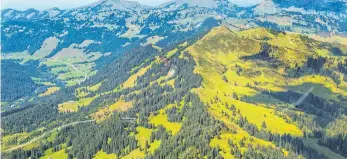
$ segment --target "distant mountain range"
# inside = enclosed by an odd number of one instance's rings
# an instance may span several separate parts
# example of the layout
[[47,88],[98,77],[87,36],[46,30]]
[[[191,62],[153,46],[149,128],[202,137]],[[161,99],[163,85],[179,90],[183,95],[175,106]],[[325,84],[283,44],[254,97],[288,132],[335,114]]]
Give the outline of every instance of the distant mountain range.
[[[187,1],[183,0],[168,2],[156,7],[144,6],[137,2],[122,0],[103,0],[93,4],[74,9],[62,10],[55,8],[43,11],[39,11],[32,9],[24,11],[20,11],[12,9],[4,9],[2,12],[2,34],[5,35],[2,39],[2,53],[29,51],[29,53],[34,53],[41,45],[46,38],[59,35],[60,43],[58,48],[62,48],[61,45],[67,46],[73,43],[81,42],[83,40],[93,40],[99,43],[110,36],[98,37],[82,37],[84,33],[79,33],[87,28],[96,32],[100,31],[113,33],[120,40],[122,45],[146,38],[155,34],[162,37],[167,37],[171,33],[183,33],[198,29],[203,22],[208,19],[214,19],[220,23],[226,24],[237,30],[250,28],[259,26],[281,30],[312,34],[323,32],[346,33],[347,4],[343,1],[317,1],[313,0],[299,1],[290,1],[266,0],[262,3],[258,5],[250,7],[240,7],[226,0],[202,0],[204,1],[191,0]],[[42,29],[40,37],[32,34],[25,34],[23,38],[31,38],[35,36],[35,42],[27,42],[17,47],[12,47],[11,42],[16,35],[21,34],[21,30],[28,32],[32,31],[37,27],[44,28],[49,26],[58,26],[60,27]],[[70,36],[72,32],[77,33],[76,41],[70,39],[68,43],[63,39]],[[15,28],[11,27],[14,22],[19,23]],[[37,22],[34,27],[29,24],[33,22]],[[103,53],[111,50],[99,50]],[[63,34],[70,29],[70,34]],[[53,54],[60,50],[58,49],[51,54]],[[66,44],[62,44],[64,40]]]

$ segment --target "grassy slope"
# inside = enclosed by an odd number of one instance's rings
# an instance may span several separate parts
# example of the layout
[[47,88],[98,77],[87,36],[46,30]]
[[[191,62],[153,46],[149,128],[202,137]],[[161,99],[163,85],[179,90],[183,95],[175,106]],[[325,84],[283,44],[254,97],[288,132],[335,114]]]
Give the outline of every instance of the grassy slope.
[[132,103],[128,102],[125,102],[121,100],[118,101],[111,105],[100,109],[96,112],[91,115],[92,118],[99,122],[103,121],[111,116],[114,111],[117,111],[122,112],[126,111],[130,108],[132,107]]
[[92,158],[95,159],[117,159],[117,156],[113,154],[108,154],[102,151],[100,151]]
[[161,125],[174,135],[179,131],[183,123],[173,122],[168,121],[168,118],[166,112],[165,114],[165,110],[174,106],[175,105],[169,105],[159,111],[159,114],[155,116],[151,116],[149,120],[149,123],[154,124],[156,126]]
[[47,91],[41,94],[39,94],[40,97],[45,96],[47,96],[52,94],[60,90],[60,88],[58,87],[51,87],[47,89]]
[[65,149],[66,145],[64,144],[60,146],[62,146],[62,149],[58,151],[54,152],[53,153],[53,148],[51,148],[45,151],[45,152],[44,156],[39,159],[66,159],[68,158],[68,154],[65,151]]
[[[338,94],[346,96],[346,90],[340,88],[345,88],[346,83],[342,82],[339,87],[328,77],[313,76],[305,76],[298,79],[292,79],[288,78],[284,68],[291,68],[297,66],[303,66],[308,56],[313,56],[322,52],[329,52],[317,46],[321,43],[314,41],[306,41],[300,36],[296,34],[288,34],[280,33],[276,35],[265,29],[261,28],[235,33],[224,27],[219,27],[214,29],[208,34],[196,43],[185,50],[194,58],[197,63],[195,71],[203,77],[203,86],[194,91],[198,94],[204,103],[208,104],[210,113],[217,119],[221,120],[228,126],[237,130],[237,135],[226,132],[222,134],[220,139],[212,139],[211,146],[220,146],[223,150],[222,155],[227,158],[232,158],[227,143],[228,139],[240,140],[244,136],[250,135],[229,120],[238,120],[240,115],[247,118],[249,122],[256,124],[260,130],[263,121],[267,125],[266,129],[274,133],[283,134],[288,133],[294,136],[301,137],[303,133],[290,118],[283,115],[279,116],[280,112],[276,112],[275,108],[278,106],[291,106],[291,103],[284,103],[270,96],[262,94],[254,88],[276,91],[283,91],[291,89],[300,93],[304,93],[312,86],[317,87],[311,92],[320,97],[335,100]],[[278,66],[272,67],[269,61],[255,59],[247,60],[243,57],[249,57],[261,52],[263,43],[269,44],[273,49],[270,54],[277,60],[272,63]],[[233,105],[241,112],[235,116],[224,104]],[[258,139],[251,144],[272,145],[274,144]],[[249,99],[251,103],[238,100],[238,98],[245,98]],[[238,95],[235,100],[234,94]],[[326,54],[332,56],[332,54]]]

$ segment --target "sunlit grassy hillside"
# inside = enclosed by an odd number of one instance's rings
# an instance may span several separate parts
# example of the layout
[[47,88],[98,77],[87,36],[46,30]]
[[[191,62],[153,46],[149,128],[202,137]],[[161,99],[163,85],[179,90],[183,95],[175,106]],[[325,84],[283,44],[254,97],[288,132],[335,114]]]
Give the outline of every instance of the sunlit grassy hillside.
[[[310,111],[303,108],[300,109],[295,98],[291,101],[287,101],[275,95],[285,92],[292,91],[300,95],[298,96],[310,93],[318,98],[335,101],[341,103],[347,98],[340,98],[347,96],[347,80],[343,81],[344,74],[337,69],[337,64],[343,62],[346,57],[346,52],[338,55],[333,51],[339,48],[334,45],[313,40],[301,35],[289,33],[272,31],[262,28],[255,29],[238,32],[233,32],[225,27],[217,27],[197,42],[182,52],[190,54],[197,63],[194,72],[202,76],[203,80],[202,87],[194,90],[208,107],[209,112],[217,119],[222,121],[227,125],[236,130],[236,134],[223,133],[221,139],[216,139],[211,141],[211,145],[221,147],[223,150],[222,154],[225,158],[229,158],[231,154],[225,153],[224,151],[228,152],[229,148],[223,144],[223,139],[226,144],[228,139],[237,140],[241,140],[243,135],[250,136],[246,132],[234,124],[242,118],[246,118],[250,123],[255,125],[258,129],[262,129],[277,134],[288,134],[298,137],[303,137],[305,131],[308,131],[303,124],[297,122],[281,110],[290,111],[296,115]],[[315,62],[320,58],[324,58],[322,64],[310,64],[309,59]],[[258,144],[266,145],[266,142],[259,142]],[[313,107],[320,107],[320,102]],[[230,109],[231,105],[235,111]],[[250,144],[257,144],[256,141]]]

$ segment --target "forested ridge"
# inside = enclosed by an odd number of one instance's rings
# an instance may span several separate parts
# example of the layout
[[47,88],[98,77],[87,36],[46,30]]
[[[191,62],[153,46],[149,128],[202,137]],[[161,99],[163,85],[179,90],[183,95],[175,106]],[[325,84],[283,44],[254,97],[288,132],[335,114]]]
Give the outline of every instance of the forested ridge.
[[[107,65],[86,81],[78,85],[62,89],[53,94],[41,97],[30,103],[24,110],[9,112],[2,118],[3,141],[2,146],[2,158],[46,158],[53,157],[85,159],[98,158],[239,158],[247,159],[282,158],[347,158],[346,124],[347,112],[346,52],[347,46],[319,42],[304,36],[260,28],[234,32],[223,26],[213,29],[202,37],[198,37],[160,49],[156,46],[150,45],[132,49],[113,62]],[[65,124],[87,120],[96,120],[93,122],[65,127],[46,135],[43,139],[10,152],[5,149],[27,142],[43,133]],[[297,42],[288,45],[288,40]],[[336,49],[341,51],[336,55]]]

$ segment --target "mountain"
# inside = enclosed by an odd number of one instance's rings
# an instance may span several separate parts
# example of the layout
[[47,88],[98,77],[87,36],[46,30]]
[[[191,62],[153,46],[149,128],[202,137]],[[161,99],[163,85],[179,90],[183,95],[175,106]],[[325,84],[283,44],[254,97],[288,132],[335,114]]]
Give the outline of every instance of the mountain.
[[280,7],[275,3],[271,0],[265,0],[265,1],[261,3],[254,8],[254,12],[257,14],[262,15],[274,14],[279,13],[280,9]]
[[336,12],[342,12],[346,13],[346,10],[347,6],[345,1],[341,0],[324,0],[320,1],[310,0],[297,1],[291,0],[274,0],[274,2],[278,3],[281,7],[290,8],[290,7],[303,8],[309,10],[323,11]]
[[[347,119],[347,54],[345,10],[321,8],[332,3],[346,4],[341,1],[284,1],[268,0],[252,7],[240,7],[226,0],[190,1],[176,0],[154,7],[145,6],[136,2],[121,0],[103,0],[86,6],[65,10],[55,8],[45,11],[28,10],[22,11],[7,9],[2,11],[1,44],[2,81],[1,90],[2,142],[1,151],[4,158],[152,158],[275,158],[342,159],[347,157],[346,123]],[[305,7],[304,2],[311,2],[318,5]]]
[[102,0],[100,1],[95,3],[81,8],[96,7],[108,7],[110,9],[126,10],[130,11],[135,10],[142,10],[151,8],[152,7],[142,5],[138,2],[134,1],[120,0]]
[[[213,9],[218,7],[217,1],[213,0],[177,0],[169,2],[168,2],[163,6],[167,5],[177,5],[175,6],[184,5],[186,4],[192,7],[197,7],[208,8]],[[162,6],[164,5],[160,5]]]

